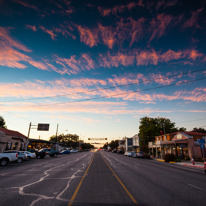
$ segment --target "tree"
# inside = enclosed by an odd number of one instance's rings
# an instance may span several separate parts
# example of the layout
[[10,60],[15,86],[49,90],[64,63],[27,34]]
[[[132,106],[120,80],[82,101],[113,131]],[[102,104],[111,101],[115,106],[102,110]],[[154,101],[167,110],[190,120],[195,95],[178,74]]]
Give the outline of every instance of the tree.
[[0,128],[7,128],[6,125],[6,123],[3,117],[1,115],[0,118]]
[[146,151],[147,151],[147,146],[149,141],[154,141],[154,137],[159,135],[161,134],[165,134],[180,131],[184,131],[187,129],[183,127],[178,129],[178,128],[175,127],[175,123],[173,122],[170,121],[172,120],[165,118],[159,118],[161,117],[155,118],[144,117],[140,119],[139,133],[140,141],[140,146],[141,150]]
[[109,144],[109,145],[112,150],[118,147],[118,140],[114,140],[116,141],[112,140]]
[[194,127],[196,128],[193,128],[193,132],[194,131],[201,133],[206,133],[206,130],[203,128],[202,127],[198,128]]
[[[57,136],[61,136],[61,139],[58,139],[59,144],[60,143],[62,143],[66,146],[71,147],[78,147],[79,144],[78,139],[79,141],[79,136],[75,134],[69,134],[63,135],[65,134],[60,134]],[[54,135],[50,137],[49,140],[52,141],[56,142],[57,140],[56,135]]]

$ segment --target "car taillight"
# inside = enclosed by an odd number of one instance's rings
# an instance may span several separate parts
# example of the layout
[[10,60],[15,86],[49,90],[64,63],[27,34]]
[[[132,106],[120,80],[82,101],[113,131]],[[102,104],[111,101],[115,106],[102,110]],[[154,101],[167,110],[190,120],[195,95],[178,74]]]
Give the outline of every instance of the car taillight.
[[46,151],[45,154],[46,156]]
[[16,153],[16,157],[18,157],[18,153]]

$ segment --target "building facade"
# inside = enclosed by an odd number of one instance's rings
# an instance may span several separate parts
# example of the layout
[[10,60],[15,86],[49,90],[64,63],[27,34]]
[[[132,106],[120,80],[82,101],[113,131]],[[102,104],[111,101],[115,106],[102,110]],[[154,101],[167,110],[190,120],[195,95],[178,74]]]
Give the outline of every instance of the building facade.
[[9,130],[4,128],[0,128],[0,152],[2,152],[6,150],[25,150],[27,138],[26,136],[22,134],[17,131]]
[[140,148],[139,147],[139,138],[138,134],[136,134],[132,137],[133,145],[133,151],[138,152],[139,152]]
[[157,136],[155,137],[155,141],[153,142],[149,142],[148,146],[151,154],[156,157],[159,158],[163,158],[166,153],[173,154],[178,157],[182,159],[186,157],[189,157],[190,159],[195,158],[193,159],[199,160],[203,158],[203,151],[206,155],[206,149],[201,150],[200,146],[197,140],[200,139],[206,139],[206,134],[204,133],[200,133],[192,131],[193,132],[189,132],[183,131],[185,132],[176,132],[168,134]]

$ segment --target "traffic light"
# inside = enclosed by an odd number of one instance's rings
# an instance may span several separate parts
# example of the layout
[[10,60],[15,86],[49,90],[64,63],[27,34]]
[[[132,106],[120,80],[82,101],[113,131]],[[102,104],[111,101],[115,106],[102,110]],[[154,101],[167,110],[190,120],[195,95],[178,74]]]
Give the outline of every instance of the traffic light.
[[62,136],[60,134],[59,139],[60,141],[62,137]]

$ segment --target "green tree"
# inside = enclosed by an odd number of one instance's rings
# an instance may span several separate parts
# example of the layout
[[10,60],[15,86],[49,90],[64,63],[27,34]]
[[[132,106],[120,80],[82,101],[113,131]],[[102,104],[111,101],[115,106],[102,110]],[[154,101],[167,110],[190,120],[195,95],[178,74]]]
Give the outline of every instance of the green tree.
[[183,127],[178,129],[178,128],[175,127],[175,123],[173,121],[172,123],[170,119],[160,117],[156,118],[155,118],[144,117],[140,119],[139,133],[140,141],[140,146],[141,150],[146,151],[148,150],[147,146],[149,141],[154,141],[154,137],[160,135],[160,132],[162,129],[163,133],[170,133],[180,131],[184,131],[187,129]]
[[198,128],[194,127],[196,128],[193,128],[193,132],[194,131],[201,133],[206,133],[206,130],[203,128],[202,127]]
[[0,118],[0,128],[7,128],[6,125],[6,123],[3,117],[1,115]]
[[110,146],[112,150],[118,147],[118,140],[113,140],[109,143],[109,147]]

